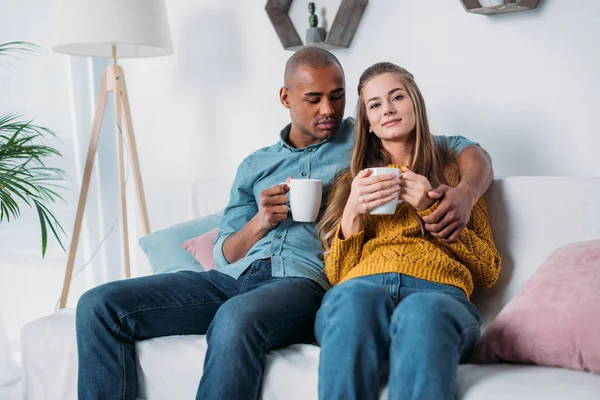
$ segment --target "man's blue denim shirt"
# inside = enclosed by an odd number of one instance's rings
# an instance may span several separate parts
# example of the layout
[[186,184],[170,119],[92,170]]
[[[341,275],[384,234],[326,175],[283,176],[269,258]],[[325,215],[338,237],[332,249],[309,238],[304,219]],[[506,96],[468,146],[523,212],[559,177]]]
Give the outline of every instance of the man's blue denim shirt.
[[[249,220],[255,216],[258,211],[258,200],[261,191],[285,181],[288,177],[319,179],[323,180],[323,192],[321,206],[321,216],[325,209],[330,187],[336,174],[349,166],[354,140],[354,118],[346,118],[331,139],[299,149],[291,147],[287,142],[290,132],[291,124],[282,129],[280,141],[274,145],[258,150],[246,158],[239,167],[231,190],[229,203],[224,211],[213,253],[217,270],[236,279],[257,259],[271,258],[273,277],[302,277],[312,279],[328,290],[330,286],[323,270],[323,251],[317,236],[317,223],[294,222],[290,216],[273,229],[263,238],[254,244],[244,258],[229,264],[222,253],[223,244],[228,236],[242,229]],[[478,145],[460,136],[434,136],[437,145],[452,147],[457,154],[469,145]]]

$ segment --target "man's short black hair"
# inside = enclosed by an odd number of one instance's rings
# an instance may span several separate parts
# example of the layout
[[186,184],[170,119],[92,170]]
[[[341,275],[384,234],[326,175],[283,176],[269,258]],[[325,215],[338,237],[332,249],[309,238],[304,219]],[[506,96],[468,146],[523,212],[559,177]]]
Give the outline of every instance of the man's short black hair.
[[297,52],[289,58],[286,64],[284,78],[284,85],[288,88],[290,88],[292,78],[299,68],[305,66],[312,68],[321,68],[333,65],[338,65],[343,73],[343,69],[338,59],[330,52],[318,47],[305,47]]

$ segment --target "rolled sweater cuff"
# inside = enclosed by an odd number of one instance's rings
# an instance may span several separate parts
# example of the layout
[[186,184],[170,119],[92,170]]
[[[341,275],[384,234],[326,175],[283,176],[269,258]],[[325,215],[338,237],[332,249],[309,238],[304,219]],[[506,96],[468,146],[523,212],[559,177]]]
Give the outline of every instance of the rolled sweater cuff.
[[438,207],[440,203],[439,199],[438,201],[437,199],[430,207],[422,211],[417,211],[418,216],[421,218],[428,216],[434,212]]
[[345,254],[349,252],[358,253],[362,250],[362,248],[364,241],[364,229],[344,239],[341,239],[341,224],[340,224],[335,234],[335,237],[332,244],[331,251],[331,255],[340,255]]

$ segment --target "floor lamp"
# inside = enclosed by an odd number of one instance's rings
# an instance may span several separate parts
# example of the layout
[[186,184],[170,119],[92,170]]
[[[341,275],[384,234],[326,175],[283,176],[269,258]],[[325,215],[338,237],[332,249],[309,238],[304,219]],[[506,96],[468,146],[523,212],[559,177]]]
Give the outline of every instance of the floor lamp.
[[152,57],[172,54],[172,44],[164,0],[62,0],[59,4],[58,21],[54,51],[71,55],[112,58],[113,63],[104,69],[97,100],[96,108],[84,171],[60,303],[60,309],[66,306],[83,219],[92,170],[108,95],[113,91],[116,123],[122,235],[126,278],[130,277],[129,245],[128,238],[124,163],[122,134],[127,141],[129,153],[144,234],[150,233],[150,229],[127,91],[123,68],[117,65],[117,57]]

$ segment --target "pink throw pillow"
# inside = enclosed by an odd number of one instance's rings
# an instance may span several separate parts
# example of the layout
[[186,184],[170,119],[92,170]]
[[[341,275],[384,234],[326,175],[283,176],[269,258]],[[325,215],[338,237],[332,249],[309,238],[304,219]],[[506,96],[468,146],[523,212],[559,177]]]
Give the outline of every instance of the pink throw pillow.
[[218,228],[209,231],[204,234],[186,241],[181,246],[192,255],[202,266],[205,272],[216,267],[215,266],[213,256],[213,249],[218,233]]
[[554,251],[550,256],[504,308],[483,335],[474,352],[473,363],[490,363],[502,361],[559,367],[592,372],[600,374],[600,240],[568,244]]

